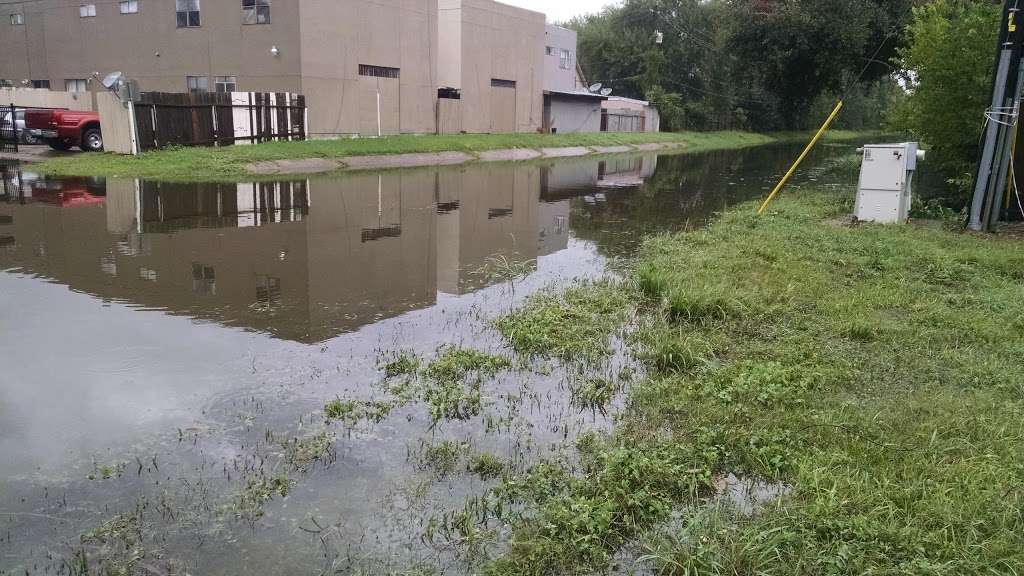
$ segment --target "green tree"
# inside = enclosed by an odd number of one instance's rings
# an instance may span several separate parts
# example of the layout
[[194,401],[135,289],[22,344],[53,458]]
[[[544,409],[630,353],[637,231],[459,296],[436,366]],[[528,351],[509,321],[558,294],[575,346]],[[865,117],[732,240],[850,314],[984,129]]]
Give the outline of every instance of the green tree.
[[914,9],[913,21],[909,27],[907,45],[899,52],[899,61],[909,93],[894,118],[894,127],[910,130],[931,147],[932,159],[958,186],[964,195],[969,187],[978,153],[978,144],[986,110],[991,98],[991,80],[994,64],[994,52],[1000,26],[1000,6],[990,1],[974,0],[934,0],[929,4]]
[[[620,5],[607,8],[601,13],[572,21],[569,25],[579,33],[579,62],[590,80],[608,85],[620,96],[666,100],[671,108],[667,125],[674,129],[704,129],[745,128],[761,130],[801,129],[820,122],[811,109],[823,94],[839,94],[864,70],[863,84],[873,86],[893,72],[887,63],[899,45],[901,33],[909,17],[909,0],[627,0]],[[870,102],[884,107],[881,98]],[[659,32],[663,42],[654,42]]]

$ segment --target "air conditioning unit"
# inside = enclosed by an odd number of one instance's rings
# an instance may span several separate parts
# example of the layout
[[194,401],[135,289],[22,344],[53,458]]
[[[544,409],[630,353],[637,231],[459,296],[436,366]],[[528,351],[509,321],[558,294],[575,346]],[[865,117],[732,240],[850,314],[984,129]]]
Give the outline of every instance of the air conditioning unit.
[[925,152],[918,150],[918,144],[914,142],[896,144],[867,145],[862,148],[863,157],[855,213],[857,220],[887,224],[904,223],[908,220],[912,202],[912,183],[918,160],[924,158]]

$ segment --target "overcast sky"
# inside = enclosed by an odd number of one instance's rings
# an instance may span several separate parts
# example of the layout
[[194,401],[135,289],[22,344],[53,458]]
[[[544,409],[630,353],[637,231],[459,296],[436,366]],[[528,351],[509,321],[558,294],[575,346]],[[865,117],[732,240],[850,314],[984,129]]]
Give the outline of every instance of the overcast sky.
[[575,16],[600,11],[606,4],[618,4],[618,0],[499,0],[500,2],[533,10],[546,13],[549,22],[560,22],[568,20]]

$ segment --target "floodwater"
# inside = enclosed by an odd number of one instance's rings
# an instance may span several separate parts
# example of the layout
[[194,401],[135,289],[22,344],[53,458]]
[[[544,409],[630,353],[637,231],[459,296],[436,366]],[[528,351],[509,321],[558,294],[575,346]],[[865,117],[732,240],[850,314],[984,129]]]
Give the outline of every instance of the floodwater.
[[[619,399],[606,411],[579,409],[563,385],[571,375],[561,366],[526,362],[486,383],[484,413],[465,420],[433,423],[422,405],[401,406],[380,423],[326,424],[322,406],[332,399],[380,399],[383,362],[403,350],[430,360],[443,345],[458,345],[512,357],[489,323],[539,289],[612,274],[614,261],[631,257],[645,235],[701,225],[726,206],[765,195],[798,150],[793,146],[770,147],[682,156],[638,156],[357,174],[271,183],[179,184],[125,180],[40,178],[15,166],[4,167],[0,204],[0,574],[96,574],[127,558],[137,574],[275,574],[376,573],[423,564],[447,574],[469,573],[475,561],[448,540],[429,537],[445,514],[493,484],[466,472],[464,463],[446,471],[430,465],[429,447],[451,439],[465,454],[497,454],[513,471],[567,448],[582,431],[608,428]],[[259,514],[239,514],[239,497],[253,481],[286,473],[293,483],[289,492],[259,501]],[[318,461],[295,467],[285,446],[326,435],[331,440]],[[853,145],[824,147],[797,180],[814,178],[813,166],[851,150]],[[127,541],[96,529],[130,518]],[[512,283],[492,272],[497,262],[524,275]],[[600,370],[619,372],[631,362],[621,353]]]

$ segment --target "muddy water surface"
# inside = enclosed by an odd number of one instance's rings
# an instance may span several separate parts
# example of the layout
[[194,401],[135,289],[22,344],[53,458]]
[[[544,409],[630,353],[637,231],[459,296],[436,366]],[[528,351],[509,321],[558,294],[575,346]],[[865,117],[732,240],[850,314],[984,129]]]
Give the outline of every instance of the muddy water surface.
[[[585,430],[609,428],[618,399],[605,411],[579,409],[563,386],[569,373],[559,365],[520,361],[485,384],[483,413],[465,420],[432,421],[421,404],[402,405],[378,423],[325,423],[323,406],[332,399],[382,399],[382,364],[404,350],[430,361],[442,346],[463,346],[513,358],[489,323],[539,289],[607,275],[612,261],[631,257],[645,235],[701,225],[719,209],[764,194],[794,155],[794,146],[773,147],[685,156],[629,156],[535,164],[486,165],[264,183],[178,184],[124,180],[46,179],[14,166],[4,167],[0,220],[0,574],[82,573],[128,565],[139,574],[221,574],[374,573],[424,564],[443,573],[466,573],[476,559],[434,535],[446,512],[494,483],[465,472],[464,461],[481,452],[496,455],[514,471],[563,449]],[[455,467],[440,466],[431,448],[449,440],[460,449]],[[291,479],[286,495],[272,488],[254,503],[243,496],[279,476]],[[852,145],[823,148],[801,179],[814,178],[813,166],[850,151]],[[317,459],[296,462],[294,446],[316,445]],[[621,352],[603,370],[620,374],[631,362]]]

